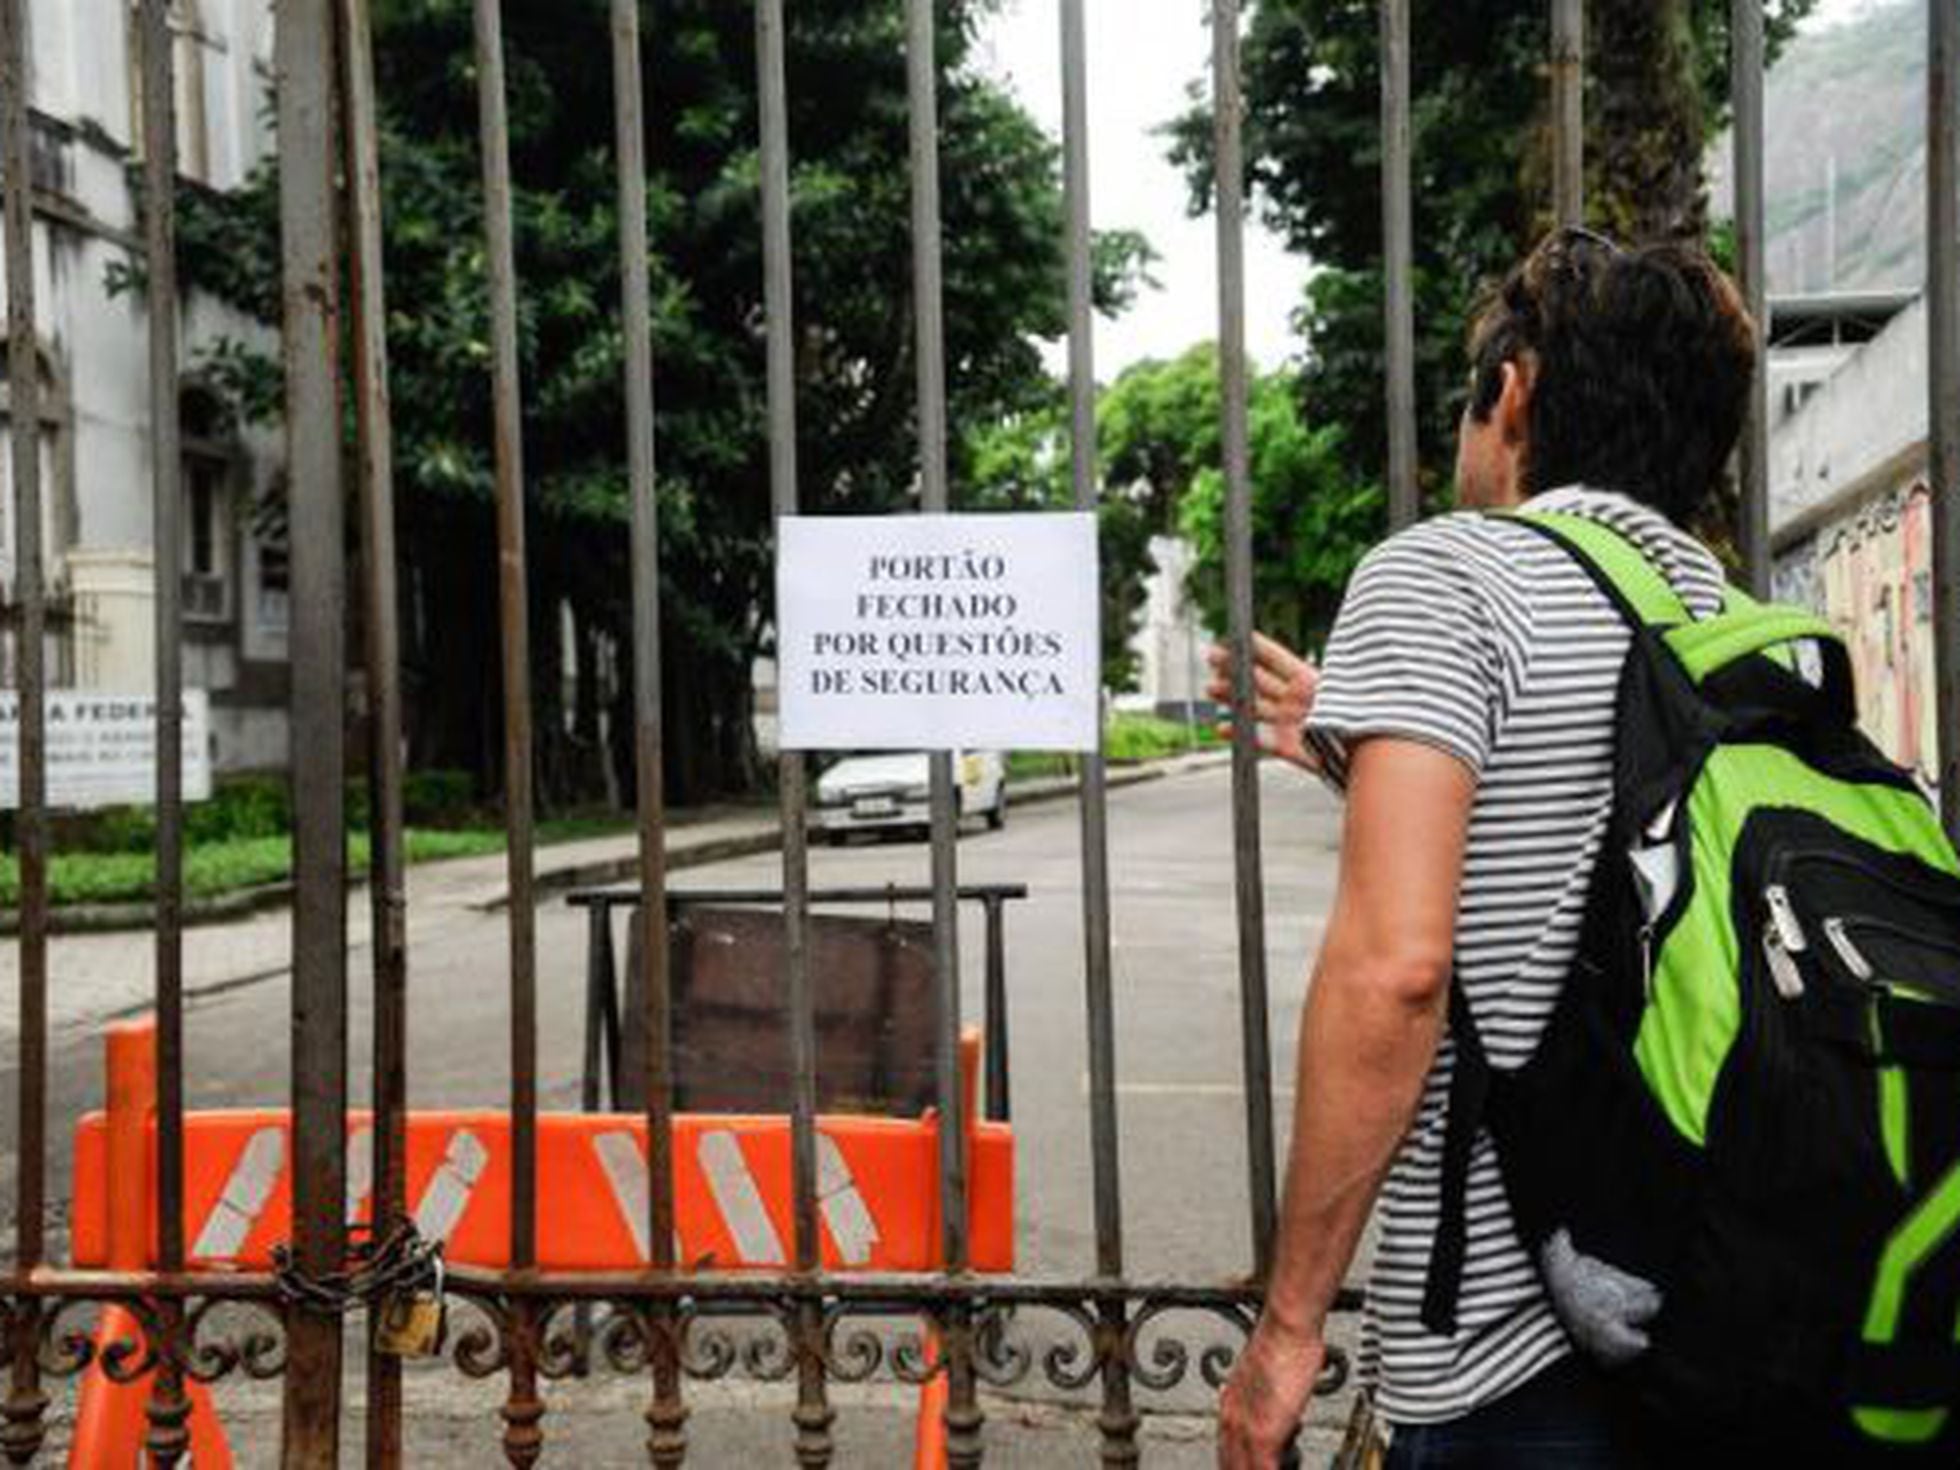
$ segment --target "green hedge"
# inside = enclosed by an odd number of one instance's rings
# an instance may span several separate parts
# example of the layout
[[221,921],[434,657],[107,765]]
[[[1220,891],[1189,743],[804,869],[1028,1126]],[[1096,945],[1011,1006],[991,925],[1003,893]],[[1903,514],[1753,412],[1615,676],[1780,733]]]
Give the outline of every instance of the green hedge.
[[[293,826],[289,784],[283,775],[251,775],[221,778],[209,799],[185,805],[185,837],[189,849],[288,836]],[[142,855],[154,852],[157,825],[152,805],[116,807],[79,815],[57,817],[54,824],[54,849],[67,854]],[[479,808],[473,777],[464,771],[432,770],[408,773],[404,782],[405,818],[411,828],[462,829],[492,825],[495,817]],[[369,807],[366,781],[350,782],[346,800],[347,823],[357,832],[368,828]]]

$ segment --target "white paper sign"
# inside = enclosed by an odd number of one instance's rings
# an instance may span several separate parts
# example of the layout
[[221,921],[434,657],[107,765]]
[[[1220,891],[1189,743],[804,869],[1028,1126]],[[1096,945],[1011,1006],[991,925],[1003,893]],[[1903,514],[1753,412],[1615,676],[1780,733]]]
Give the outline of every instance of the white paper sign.
[[[156,795],[156,704],[153,696],[61,689],[45,692],[48,803],[52,808],[81,809],[124,804],[152,804]],[[211,795],[212,776],[209,751],[207,695],[200,689],[184,692],[182,781],[185,800],[203,800]],[[19,807],[19,697],[15,691],[0,692],[0,807],[14,809]]]
[[1096,519],[1085,512],[789,518],[781,525],[778,567],[779,690],[782,746],[786,749],[916,750],[1090,750],[1096,745],[1100,708],[1100,598]]

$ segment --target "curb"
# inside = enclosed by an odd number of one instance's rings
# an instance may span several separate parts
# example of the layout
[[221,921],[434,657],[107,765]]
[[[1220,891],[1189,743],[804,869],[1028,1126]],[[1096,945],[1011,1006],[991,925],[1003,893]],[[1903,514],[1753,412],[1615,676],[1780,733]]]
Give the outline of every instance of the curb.
[[[736,835],[670,851],[666,860],[669,872],[780,850],[782,839],[780,826],[773,822],[752,833]],[[638,875],[640,861],[635,853],[618,858],[593,860],[557,869],[539,871],[533,878],[534,891],[543,894],[628,882]],[[1111,767],[1106,774],[1106,789],[1114,790],[1227,764],[1230,753],[1208,752],[1158,761]],[[1072,798],[1080,792],[1080,776],[1039,777],[1008,786],[1011,805],[1026,806]],[[482,912],[496,912],[508,907],[508,890],[470,906]]]
[[[677,871],[780,850],[782,838],[779,824],[772,819],[754,830],[673,846],[667,854],[667,869]],[[50,933],[56,936],[149,929],[155,922],[154,905],[146,902],[63,905],[50,910]],[[291,904],[295,889],[289,880],[207,898],[185,900],[181,918],[186,927],[223,923]],[[541,868],[534,875],[534,889],[540,896],[632,880],[638,873],[638,853]],[[1212,768],[1229,762],[1229,752],[1210,751],[1149,762],[1114,766],[1107,769],[1106,789],[1113,790]],[[1009,785],[1012,804],[1023,806],[1072,798],[1081,790],[1079,776],[1039,777]],[[480,912],[497,912],[509,906],[507,889],[467,905]],[[18,911],[10,910],[0,917],[0,936],[18,933]],[[348,888],[352,893],[366,887],[367,873],[349,871]]]

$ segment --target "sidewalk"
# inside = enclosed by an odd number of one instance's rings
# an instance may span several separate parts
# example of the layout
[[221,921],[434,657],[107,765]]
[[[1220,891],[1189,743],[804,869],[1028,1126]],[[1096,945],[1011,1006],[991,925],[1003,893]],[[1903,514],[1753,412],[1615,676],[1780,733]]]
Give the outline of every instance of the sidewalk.
[[[57,1032],[146,1008],[155,993],[155,941],[152,929],[58,934],[51,940],[50,1029]],[[282,903],[221,922],[193,923],[183,933],[186,995],[205,995],[277,978],[291,967],[291,905]],[[407,872],[411,944],[439,938],[445,929],[502,908],[508,901],[506,854],[500,853],[415,865]],[[673,813],[667,832],[667,867],[673,872],[780,848],[780,821],[774,808],[757,806]],[[630,881],[637,872],[638,837],[631,831],[537,848],[534,880],[541,899],[553,898],[572,888]],[[1113,789],[1215,765],[1226,758],[1216,751],[1110,771]],[[371,937],[370,908],[363,887],[348,891],[349,963],[368,952]],[[1020,782],[1009,789],[1015,806],[1068,798],[1078,787],[1075,777]],[[18,944],[0,941],[0,991],[12,993],[18,982]],[[0,1044],[16,1040],[17,1015],[0,1007]]]

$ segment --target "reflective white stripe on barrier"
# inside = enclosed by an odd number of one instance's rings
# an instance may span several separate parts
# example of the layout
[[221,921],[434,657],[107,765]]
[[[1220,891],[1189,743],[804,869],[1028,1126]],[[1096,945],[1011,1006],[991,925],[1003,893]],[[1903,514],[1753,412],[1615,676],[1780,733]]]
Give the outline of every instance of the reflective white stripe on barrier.
[[735,1133],[723,1129],[702,1133],[696,1154],[742,1265],[780,1265],[785,1263],[783,1248]]
[[350,1225],[355,1224],[372,1186],[372,1128],[363,1125],[350,1135],[347,1146],[346,1171],[346,1197],[345,1220]]
[[474,1133],[467,1129],[458,1129],[450,1136],[444,1158],[429,1181],[415,1210],[415,1225],[419,1234],[427,1241],[445,1242],[461,1219],[475,1185],[489,1163],[488,1151]]
[[193,1256],[224,1259],[238,1254],[274,1190],[284,1164],[286,1150],[284,1129],[268,1126],[253,1133],[242,1150],[221,1195],[203,1225],[193,1249]]
[[818,1190],[821,1212],[841,1260],[846,1265],[859,1266],[870,1262],[873,1248],[880,1238],[875,1221],[857,1186],[841,1147],[828,1133],[817,1134]]
[[646,1161],[633,1135],[627,1131],[598,1134],[593,1140],[593,1147],[612,1192],[615,1203],[632,1237],[635,1250],[641,1261],[649,1259],[649,1188]]

